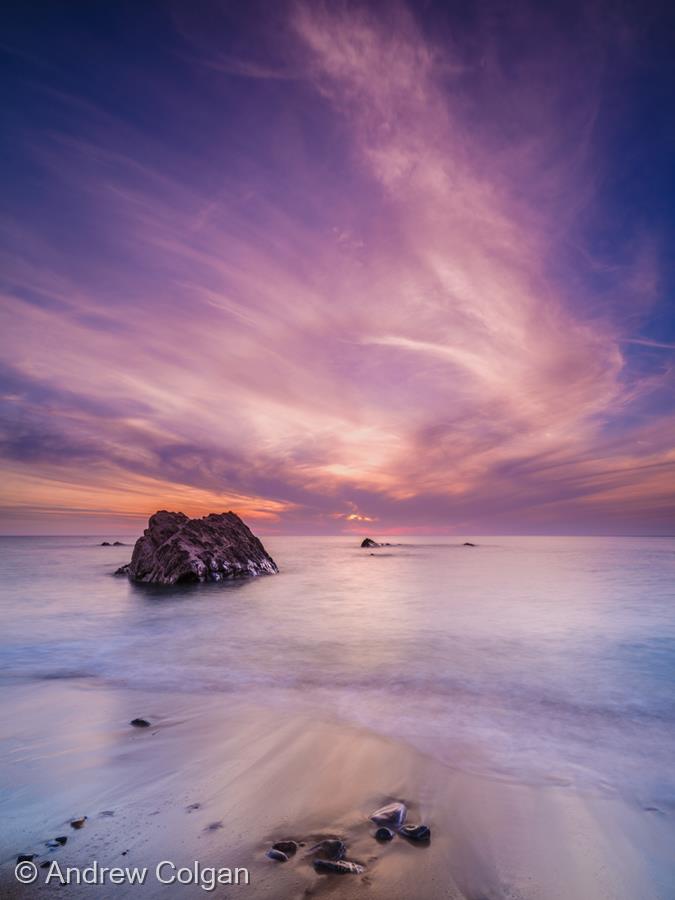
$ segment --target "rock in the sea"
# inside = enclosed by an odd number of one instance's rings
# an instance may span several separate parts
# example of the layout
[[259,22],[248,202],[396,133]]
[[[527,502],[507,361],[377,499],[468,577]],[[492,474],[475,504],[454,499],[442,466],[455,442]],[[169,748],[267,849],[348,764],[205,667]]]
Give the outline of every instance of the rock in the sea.
[[55,838],[45,842],[45,846],[52,850],[57,849],[62,846],[66,844],[68,839],[67,836],[59,836]]
[[18,854],[16,862],[18,864],[24,862],[32,862],[35,858],[37,854]]
[[84,825],[87,819],[87,816],[83,816],[78,818],[77,818],[70,821],[70,826],[77,830],[81,829]]
[[476,545],[475,543],[469,542],[464,542],[463,546],[468,547],[475,547]]
[[389,828],[385,826],[380,826],[375,833],[375,837],[378,841],[385,842],[391,841],[394,837],[394,832]]
[[407,811],[405,804],[398,802],[394,802],[377,810],[371,814],[370,818],[376,825],[383,825],[396,830],[402,826],[406,819]]
[[273,860],[280,862],[288,862],[288,855],[282,851],[273,847],[267,851],[267,857]]
[[361,548],[376,548],[382,546],[372,539],[366,537],[361,544]]
[[130,721],[130,725],[139,728],[143,728],[150,727],[151,723],[147,720],[143,718],[136,718]]
[[282,852],[288,856],[292,856],[297,852],[298,846],[297,842],[292,840],[282,840],[274,843],[272,849]]
[[337,860],[317,859],[313,861],[316,871],[337,874],[359,874],[363,873],[365,869],[362,865],[346,860]]
[[312,853],[320,852],[326,857],[331,860],[339,860],[343,858],[346,852],[346,846],[345,842],[339,839],[328,838],[321,841],[312,847],[309,852]]
[[191,519],[182,513],[159,511],[150,518],[148,527],[136,543],[126,574],[134,581],[169,585],[188,582],[220,581],[224,579],[278,573],[278,567],[259,540],[235,513],[211,514],[202,518]]
[[122,576],[120,575],[129,576],[130,564],[125,564],[116,570],[113,574],[116,576]]
[[113,546],[125,546],[125,544],[123,542],[119,541],[114,541],[112,545]]
[[430,828],[424,824],[414,825],[404,825],[400,830],[401,835],[415,842],[426,842],[430,840]]
[[103,547],[107,547],[111,546],[110,542],[106,541],[104,541],[99,545]]

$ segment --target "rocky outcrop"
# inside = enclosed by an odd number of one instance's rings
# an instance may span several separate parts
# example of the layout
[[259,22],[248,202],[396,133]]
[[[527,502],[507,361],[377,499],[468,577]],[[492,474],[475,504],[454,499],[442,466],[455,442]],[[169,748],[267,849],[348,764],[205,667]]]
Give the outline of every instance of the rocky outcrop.
[[376,548],[382,546],[371,538],[365,538],[361,544],[361,548]]
[[278,573],[278,567],[259,540],[235,513],[211,514],[202,518],[191,519],[183,513],[160,511],[150,517],[148,528],[135,544],[131,562],[115,574],[127,574],[133,581],[168,585],[187,582],[220,581],[224,579]]

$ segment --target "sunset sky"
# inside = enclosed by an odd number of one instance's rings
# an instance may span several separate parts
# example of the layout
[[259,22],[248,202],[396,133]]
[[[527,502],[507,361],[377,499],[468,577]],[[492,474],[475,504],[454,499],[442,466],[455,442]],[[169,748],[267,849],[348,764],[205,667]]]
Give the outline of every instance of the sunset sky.
[[1,39],[3,96],[1,250],[2,321],[0,476],[3,533],[134,532],[159,507],[197,514],[234,508],[260,533],[453,534],[518,533],[675,533],[675,46],[672,18],[656,4],[387,3],[29,2],[6,6]]

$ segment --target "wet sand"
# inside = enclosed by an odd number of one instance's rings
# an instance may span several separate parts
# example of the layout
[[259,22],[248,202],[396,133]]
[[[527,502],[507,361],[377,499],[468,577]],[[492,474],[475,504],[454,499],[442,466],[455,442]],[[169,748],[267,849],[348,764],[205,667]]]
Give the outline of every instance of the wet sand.
[[[296,714],[223,695],[153,695],[106,687],[85,680],[49,682],[5,688],[0,710],[5,724],[0,805],[0,895],[7,898],[57,897],[216,897],[297,898],[319,896],[397,900],[452,898],[520,900],[664,900],[673,896],[668,859],[672,841],[671,817],[662,810],[647,811],[612,794],[581,795],[565,785],[531,786],[466,774],[460,765],[452,768],[399,743],[326,717]],[[17,853],[40,853],[37,863],[56,858],[61,866],[147,866],[150,872],[144,885],[58,886],[41,884],[45,869],[34,886],[18,886],[12,874]],[[431,844],[418,846],[398,837],[387,845],[375,842],[368,813],[394,798],[409,805],[408,821],[428,823],[432,830]],[[200,885],[162,885],[154,879],[154,868],[162,859],[184,866],[247,868],[251,882],[204,891]],[[367,867],[361,876],[316,874],[308,848],[325,835],[340,837],[348,843],[348,858]],[[264,856],[273,841],[287,838],[306,843],[288,863],[275,863]],[[60,834],[69,837],[66,846],[50,853],[43,842]],[[136,716],[147,716],[153,727],[138,730],[127,723]],[[67,823],[81,814],[89,818],[78,832]]]

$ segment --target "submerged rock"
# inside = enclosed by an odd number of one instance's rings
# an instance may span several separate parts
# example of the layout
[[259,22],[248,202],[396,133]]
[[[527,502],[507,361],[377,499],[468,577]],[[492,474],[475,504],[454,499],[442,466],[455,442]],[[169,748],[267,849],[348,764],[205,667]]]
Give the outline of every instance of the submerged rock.
[[143,718],[136,718],[131,720],[130,725],[139,728],[151,727],[150,726],[151,723],[147,720]]
[[469,542],[464,542],[463,546],[468,547],[475,547],[476,545],[475,543]]
[[361,548],[376,548],[382,546],[372,539],[366,537],[361,544]]
[[360,874],[365,871],[365,867],[359,864],[346,860],[338,860],[316,859],[314,862],[314,866],[317,871],[338,874]]
[[267,851],[267,857],[275,861],[282,862],[288,862],[288,855],[282,851],[273,847]]
[[106,541],[104,541],[99,545],[103,547],[107,547],[111,546],[110,542]]
[[430,828],[423,824],[415,825],[409,824],[411,825],[404,825],[400,830],[401,835],[415,842],[428,842],[430,839]]
[[117,574],[127,574],[134,581],[169,585],[188,582],[220,581],[224,579],[278,573],[278,567],[259,540],[235,513],[211,514],[202,518],[191,519],[182,513],[159,511],[150,518],[148,527],[136,543],[130,564],[118,570]]
[[36,854],[18,854],[16,862],[18,864],[24,862],[32,862],[36,858]]
[[398,802],[394,802],[375,811],[370,817],[371,821],[378,825],[383,825],[395,829],[399,829],[405,821],[407,814],[407,809],[404,803]]
[[123,542],[119,541],[114,541],[112,545],[113,546],[125,546],[125,544]]

